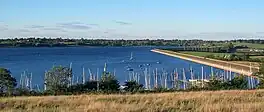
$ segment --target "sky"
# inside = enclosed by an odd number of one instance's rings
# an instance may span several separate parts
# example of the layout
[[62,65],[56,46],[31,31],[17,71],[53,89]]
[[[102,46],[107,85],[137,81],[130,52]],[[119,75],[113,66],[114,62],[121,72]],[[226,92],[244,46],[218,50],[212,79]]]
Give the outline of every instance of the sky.
[[243,39],[264,39],[264,0],[0,0],[0,38],[33,37],[48,37],[55,38],[60,37],[64,38],[111,39],[193,39],[216,40]]

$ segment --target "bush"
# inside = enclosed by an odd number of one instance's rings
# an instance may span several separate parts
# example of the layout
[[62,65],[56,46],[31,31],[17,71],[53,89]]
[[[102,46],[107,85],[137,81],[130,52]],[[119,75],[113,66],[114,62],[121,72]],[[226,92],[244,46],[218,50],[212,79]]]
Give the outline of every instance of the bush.
[[142,84],[140,84],[135,81],[129,81],[125,82],[124,86],[125,86],[124,90],[127,92],[136,92],[140,91],[144,89]]
[[31,92],[29,89],[21,88],[16,88],[13,94],[15,96],[37,96],[42,95],[42,93],[37,91],[32,90]]
[[214,77],[208,82],[207,83],[206,89],[209,90],[223,90],[238,89],[247,89],[247,83],[248,83],[246,79],[246,76],[241,75],[237,75],[239,76],[235,76],[231,81],[224,80],[220,77]]
[[230,89],[247,89],[248,87],[247,88],[248,81],[247,81],[245,76],[241,75],[234,77],[229,83],[229,85],[228,85]]
[[4,68],[0,68],[0,96],[4,96],[8,95],[8,96],[12,95],[12,93],[14,90],[17,84],[16,81],[17,80],[13,77],[12,76],[10,71]]
[[115,78],[116,77],[107,72],[106,72],[104,73],[103,74],[103,75],[99,83],[99,86],[100,90],[107,92],[115,92],[119,91],[119,86],[120,88],[119,81]]
[[47,90],[51,92],[52,90],[53,92],[51,93],[60,94],[61,94],[67,91],[68,88],[67,88],[70,84],[70,79],[72,76],[72,72],[71,68],[60,66],[56,66],[54,67],[47,72],[45,74],[45,84],[47,88]]

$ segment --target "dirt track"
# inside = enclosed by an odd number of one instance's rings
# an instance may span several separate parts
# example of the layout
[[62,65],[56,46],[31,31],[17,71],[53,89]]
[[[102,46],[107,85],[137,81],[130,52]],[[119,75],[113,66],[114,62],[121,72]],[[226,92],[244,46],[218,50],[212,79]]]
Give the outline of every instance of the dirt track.
[[191,55],[187,54],[180,53],[166,50],[154,49],[153,48],[152,52],[154,52],[170,56],[175,57],[186,60],[202,64],[210,66],[221,69],[226,70],[231,70],[231,71],[236,73],[250,76],[253,73],[258,71],[258,67],[249,67],[251,66],[236,63],[228,62],[229,61],[224,61],[213,59],[207,58],[196,56]]

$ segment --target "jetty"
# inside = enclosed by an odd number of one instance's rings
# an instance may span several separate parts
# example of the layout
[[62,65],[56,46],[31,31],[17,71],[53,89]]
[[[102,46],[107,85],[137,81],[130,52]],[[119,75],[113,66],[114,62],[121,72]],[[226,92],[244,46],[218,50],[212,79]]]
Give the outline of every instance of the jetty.
[[174,57],[189,61],[205,65],[213,67],[224,70],[231,71],[235,73],[241,74],[244,75],[251,76],[254,72],[258,72],[259,71],[259,67],[255,67],[247,65],[235,63],[234,64],[231,60],[230,62],[226,61],[219,60],[208,58],[196,56],[191,55],[177,52],[167,50],[157,49],[153,49],[152,52],[163,54],[165,55]]

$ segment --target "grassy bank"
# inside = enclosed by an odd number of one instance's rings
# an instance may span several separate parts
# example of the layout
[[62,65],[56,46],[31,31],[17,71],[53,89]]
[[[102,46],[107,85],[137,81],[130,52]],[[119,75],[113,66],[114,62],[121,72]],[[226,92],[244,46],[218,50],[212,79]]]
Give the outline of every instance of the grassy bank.
[[[224,57],[225,55],[229,55],[232,53],[218,53],[204,52],[198,52],[184,51],[180,51],[180,53],[188,54],[196,56],[205,57],[207,57],[211,55],[218,57]],[[255,62],[243,61],[231,61],[238,64],[243,64],[249,66],[250,66],[251,63],[251,66],[255,67],[259,67],[259,62]],[[250,58],[264,58],[264,56],[250,56]]]
[[182,53],[188,54],[196,56],[205,57],[209,55],[213,55],[217,56],[222,57],[231,53],[219,53],[205,52],[199,52],[185,51],[179,51]]
[[167,50],[156,49],[152,50],[151,51],[162,54],[170,56],[175,57],[186,60],[202,64],[210,66],[221,69],[226,70],[231,70],[231,71],[239,74],[248,75],[250,76],[253,73],[258,71],[258,67],[251,67],[245,64],[238,63],[234,63],[229,61],[225,61],[213,59],[203,57],[199,56],[192,55],[178,52],[171,51]]
[[53,111],[59,111],[63,112],[68,111],[87,111],[94,112],[98,111],[107,112],[124,112],[131,111],[129,112],[146,111],[174,111],[211,112],[222,111],[227,112],[231,111],[242,112],[257,112],[264,111],[264,94],[264,90],[248,91],[226,91],[204,92],[183,92],[169,93],[147,94],[123,95],[90,95],[68,96],[54,96],[32,97],[25,97],[3,98],[0,99],[0,110],[3,111]]

